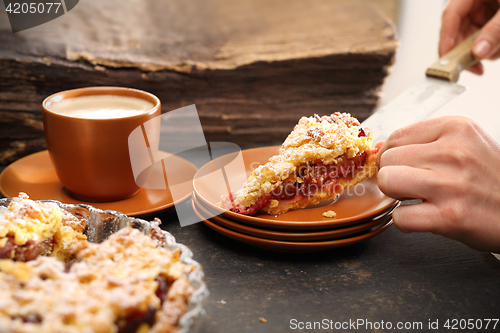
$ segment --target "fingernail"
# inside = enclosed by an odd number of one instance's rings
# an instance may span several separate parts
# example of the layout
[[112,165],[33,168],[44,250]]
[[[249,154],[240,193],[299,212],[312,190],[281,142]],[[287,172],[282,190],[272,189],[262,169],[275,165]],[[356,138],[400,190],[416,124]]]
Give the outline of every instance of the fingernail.
[[473,53],[478,57],[480,58],[484,58],[488,56],[491,49],[491,45],[488,41],[484,40],[481,41],[474,45],[473,49]]
[[387,176],[388,170],[387,168],[381,168],[378,173],[377,178],[379,188],[383,191],[383,190],[387,189],[388,175]]

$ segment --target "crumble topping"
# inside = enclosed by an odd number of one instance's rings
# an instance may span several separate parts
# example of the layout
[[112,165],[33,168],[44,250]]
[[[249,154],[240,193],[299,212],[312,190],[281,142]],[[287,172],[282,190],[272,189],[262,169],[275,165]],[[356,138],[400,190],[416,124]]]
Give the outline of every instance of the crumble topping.
[[331,210],[330,210],[328,211],[327,211],[323,213],[322,214],[323,217],[332,218],[336,217],[336,215],[337,215],[335,211]]
[[5,258],[13,258],[24,261],[34,259],[38,253],[44,255],[51,255],[57,257],[62,260],[71,260],[68,256],[68,252],[71,246],[77,242],[87,238],[83,233],[86,224],[85,220],[80,220],[71,214],[60,209],[55,203],[47,202],[37,202],[30,200],[27,194],[21,192],[18,197],[13,197],[8,207],[0,206],[0,259]]
[[360,130],[358,121],[347,113],[341,113],[337,112],[329,116],[320,117],[316,115],[313,117],[302,117],[298,123],[283,144],[280,150],[282,151],[287,149],[306,145],[323,147],[331,150],[334,158],[343,154],[352,149],[353,151],[350,156],[357,154],[356,147],[362,146],[366,145],[367,137],[371,136],[371,132],[367,136],[362,137],[358,136]]
[[180,250],[173,252],[158,246],[158,242],[135,229],[125,227],[100,244],[80,242],[73,245],[73,250],[78,261],[69,265],[50,257],[41,257],[26,263],[0,259],[0,331],[17,332],[69,332],[172,332],[176,330],[178,320],[186,311],[188,299],[192,291],[185,276],[195,268],[180,262]]
[[58,206],[52,203],[37,203],[29,199],[25,193],[20,193],[19,197],[13,198],[8,207],[0,207],[0,237],[3,238],[9,236],[13,237],[16,245],[24,245],[30,239],[36,240],[50,238],[62,225],[62,214]]

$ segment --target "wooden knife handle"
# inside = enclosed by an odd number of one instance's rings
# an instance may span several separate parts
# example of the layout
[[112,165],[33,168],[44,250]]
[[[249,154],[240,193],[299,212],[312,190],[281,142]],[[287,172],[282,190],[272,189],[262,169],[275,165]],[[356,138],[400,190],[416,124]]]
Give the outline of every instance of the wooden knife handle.
[[479,34],[481,30],[478,30],[443,56],[435,63],[427,69],[426,74],[428,76],[434,77],[453,82],[457,82],[461,71],[477,63],[479,61],[473,57],[471,49],[475,39]]

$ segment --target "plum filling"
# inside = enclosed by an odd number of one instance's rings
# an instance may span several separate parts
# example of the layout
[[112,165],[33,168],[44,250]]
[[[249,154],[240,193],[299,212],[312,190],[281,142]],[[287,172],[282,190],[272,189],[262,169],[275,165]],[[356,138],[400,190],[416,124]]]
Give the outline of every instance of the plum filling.
[[[348,179],[353,178],[355,174],[358,170],[362,169],[367,157],[367,153],[363,152],[351,158],[347,158],[346,156],[342,156],[337,159],[337,164],[329,165],[325,165],[319,160],[309,164],[305,164],[299,167],[294,175],[283,181],[281,185],[274,189],[271,193],[265,194],[258,199],[252,206],[248,207],[239,204],[231,209],[233,212],[245,215],[253,215],[269,204],[271,200],[276,200],[280,201],[287,200],[298,200],[310,197],[327,186],[332,186],[335,181],[341,178]],[[229,198],[233,203],[237,196],[236,195],[232,192]],[[339,193],[341,189],[336,190],[333,186],[335,193]]]
[[[117,321],[118,333],[136,333],[140,327],[144,324],[150,325],[149,327],[153,326],[157,310],[155,307],[150,305],[147,310],[140,311],[136,311],[126,317],[121,318]],[[161,306],[165,302],[168,290],[168,283],[166,278],[160,276],[155,279],[159,283],[156,292],[156,296],[159,298]]]
[[40,255],[48,255],[52,251],[54,243],[52,239],[48,239],[40,243],[36,241],[31,240],[27,241],[24,245],[19,246],[15,244],[13,237],[7,237],[7,241],[5,245],[0,249],[0,259],[13,259],[17,261],[27,262],[36,259]]
[[16,316],[11,319],[15,320],[18,319],[22,320],[23,323],[27,323],[38,324],[42,322],[42,318],[37,314],[28,314],[26,315],[20,316]]
[[156,295],[160,301],[160,303],[162,306],[165,300],[166,300],[166,296],[169,288],[168,283],[166,278],[160,276],[156,278],[157,283],[158,281],[158,286],[156,291]]
[[147,323],[150,327],[153,325],[157,309],[155,307],[150,305],[146,310],[142,311],[136,311],[131,314],[125,318],[121,318],[117,323],[118,329],[118,333],[136,333],[140,326]]
[[42,322],[42,318],[37,314],[29,314],[23,317],[22,318],[23,322],[28,323],[40,323]]

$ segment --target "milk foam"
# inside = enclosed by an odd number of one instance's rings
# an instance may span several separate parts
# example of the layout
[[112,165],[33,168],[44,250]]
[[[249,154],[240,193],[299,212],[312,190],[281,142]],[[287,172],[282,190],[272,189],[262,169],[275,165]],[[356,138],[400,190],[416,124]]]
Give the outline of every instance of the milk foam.
[[49,110],[56,113],[77,118],[96,119],[107,119],[128,117],[138,115],[150,110],[155,106],[151,102],[138,98],[125,96],[111,95],[95,95],[91,96],[84,96],[67,99],[53,104],[49,107]]

